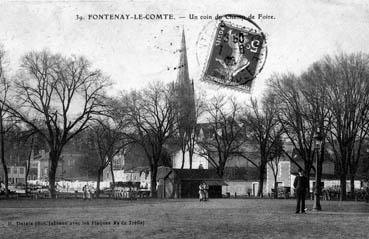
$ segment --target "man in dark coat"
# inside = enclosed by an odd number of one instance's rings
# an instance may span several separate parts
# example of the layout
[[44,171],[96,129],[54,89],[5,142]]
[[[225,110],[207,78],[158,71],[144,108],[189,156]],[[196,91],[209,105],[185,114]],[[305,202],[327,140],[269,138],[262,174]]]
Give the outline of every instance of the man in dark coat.
[[297,213],[305,213],[305,201],[306,193],[308,186],[308,182],[307,177],[305,177],[302,170],[300,168],[298,174],[296,177],[293,184],[295,188],[297,201],[296,212]]

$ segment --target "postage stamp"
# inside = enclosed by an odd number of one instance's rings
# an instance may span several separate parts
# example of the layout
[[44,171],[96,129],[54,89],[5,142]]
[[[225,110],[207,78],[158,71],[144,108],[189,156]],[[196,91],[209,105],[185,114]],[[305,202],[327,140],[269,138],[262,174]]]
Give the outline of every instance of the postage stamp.
[[253,81],[257,75],[262,69],[265,62],[267,52],[265,35],[258,29],[232,23],[231,21],[221,20],[217,26],[210,52],[205,68],[203,72],[202,80],[222,85],[228,87],[249,91]]

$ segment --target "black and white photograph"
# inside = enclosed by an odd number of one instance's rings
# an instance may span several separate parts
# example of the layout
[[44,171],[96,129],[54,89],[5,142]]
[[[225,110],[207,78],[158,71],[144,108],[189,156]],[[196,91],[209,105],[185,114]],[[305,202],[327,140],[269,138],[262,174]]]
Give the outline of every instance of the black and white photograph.
[[278,238],[369,238],[369,2],[362,0],[279,0],[222,0],[218,1],[128,0],[0,0],[0,239],[83,238],[126,239],[145,238]]

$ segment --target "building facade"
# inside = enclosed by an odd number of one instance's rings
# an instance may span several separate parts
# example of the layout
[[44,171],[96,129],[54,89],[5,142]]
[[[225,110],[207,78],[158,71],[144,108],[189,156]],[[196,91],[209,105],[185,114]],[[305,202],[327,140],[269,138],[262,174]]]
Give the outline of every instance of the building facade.
[[[283,160],[278,163],[277,183],[279,188],[287,188],[290,193],[290,197],[294,195],[294,187],[293,185],[298,169],[297,165],[289,160]],[[328,160],[323,163],[322,172],[322,190],[332,187],[340,187],[340,182],[339,177],[335,173],[335,169],[334,162]],[[267,166],[266,189],[266,193],[271,196],[274,188],[274,176],[273,171],[270,165]],[[311,174],[309,178],[309,188],[311,194],[315,186],[315,175]],[[355,180],[355,189],[360,189],[362,186],[362,182],[359,180]],[[350,185],[350,181],[348,179],[346,183],[347,192],[351,191]],[[304,165],[300,160],[299,165]]]
[[[56,176],[57,180],[75,180],[84,179],[80,172],[79,166],[79,162],[85,155],[81,153],[70,151],[72,150],[64,150],[61,155],[56,172]],[[35,155],[31,161],[32,165],[37,166],[37,180],[48,180],[48,174],[50,166],[49,154],[45,150],[41,150],[38,154]]]

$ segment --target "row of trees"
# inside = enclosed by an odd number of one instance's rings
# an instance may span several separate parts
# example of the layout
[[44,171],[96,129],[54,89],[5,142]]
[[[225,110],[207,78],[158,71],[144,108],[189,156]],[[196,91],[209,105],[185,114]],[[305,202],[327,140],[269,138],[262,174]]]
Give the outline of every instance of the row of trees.
[[[216,98],[207,104],[205,112],[212,136],[198,141],[199,149],[199,154],[205,156],[212,165],[216,167],[221,177],[228,158],[237,156],[247,160],[259,169],[259,186],[258,195],[262,196],[263,183],[267,164],[271,167],[275,177],[278,169],[276,165],[283,154],[299,167],[304,169],[307,175],[318,170],[317,189],[321,192],[320,184],[322,173],[322,165],[327,156],[334,161],[336,172],[340,178],[341,200],[346,200],[346,180],[350,180],[351,192],[354,192],[354,181],[363,160],[367,160],[367,156],[369,124],[369,55],[361,53],[349,54],[343,53],[334,57],[327,56],[311,65],[307,70],[299,75],[290,74],[275,75],[270,78],[268,91],[260,101],[252,99],[247,107],[241,107],[232,99],[225,108],[224,98]],[[292,146],[293,150],[284,149],[283,143],[288,141]],[[317,137],[322,142],[317,148]],[[318,165],[313,165],[316,158]]]
[[[91,65],[84,57],[65,57],[45,50],[40,52],[31,52],[24,56],[18,73],[10,78],[2,70],[1,111],[1,142],[6,142],[13,134],[10,129],[17,128],[24,132],[28,132],[27,140],[33,135],[37,135],[47,146],[49,157],[49,185],[51,197],[55,196],[56,171],[63,150],[65,146],[83,132],[87,135],[86,146],[96,157],[97,193],[99,193],[99,183],[102,172],[108,165],[112,165],[113,157],[121,152],[130,144],[138,144],[144,151],[151,170],[152,195],[155,196],[157,170],[159,162],[168,161],[168,153],[171,147],[177,147],[182,148],[182,153],[188,152],[191,159],[198,144],[198,153],[206,158],[217,170],[218,174],[222,177],[227,160],[235,156],[247,158],[244,152],[245,136],[243,128],[239,123],[239,115],[241,108],[235,100],[229,100],[224,97],[214,97],[208,104],[201,97],[186,101],[179,97],[180,88],[175,84],[166,85],[160,82],[153,83],[144,89],[130,92],[124,92],[118,97],[112,98],[107,96],[105,92],[110,85],[109,79],[98,70],[92,69]],[[200,117],[207,118],[206,128],[211,135],[198,139],[199,126],[197,122]],[[8,193],[6,158],[4,154],[1,158],[5,177],[6,190]],[[5,69],[5,59],[3,54],[2,69]],[[1,145],[1,150],[5,152],[5,147]]]
[[[10,141],[16,129],[22,132],[28,132],[27,137],[19,138],[18,142],[29,140],[35,134],[47,147],[50,165],[48,178],[51,197],[55,197],[55,188],[56,172],[64,147],[83,132],[86,136],[83,143],[96,160],[93,164],[96,168],[97,182],[97,193],[99,193],[99,183],[102,172],[108,165],[112,165],[113,158],[120,153],[130,144],[137,144],[141,146],[151,167],[152,177],[152,193],[155,197],[157,167],[160,160],[168,161],[168,142],[178,142],[178,137],[174,140],[180,120],[177,97],[178,92],[173,84],[167,85],[157,82],[142,90],[127,92],[116,98],[108,97],[106,91],[111,85],[109,79],[99,70],[92,69],[90,62],[83,57],[67,57],[44,50],[40,52],[31,52],[25,55],[22,59],[19,71],[13,76],[8,76],[5,51],[1,47],[0,56],[1,95],[0,104],[0,143],[1,157],[5,179],[6,194],[8,195],[8,176],[5,150],[12,151],[11,147],[6,150],[5,143]],[[30,152],[35,148],[31,147]]]
[[[346,194],[346,180],[348,175],[353,184],[368,132],[369,89],[368,76],[368,56],[364,54],[343,54],[333,58],[327,57],[315,63],[305,72],[298,76],[291,74],[271,76],[268,92],[262,100],[251,99],[248,105],[243,105],[232,98],[217,96],[207,100],[203,97],[183,101],[178,85],[156,82],[143,89],[124,92],[118,97],[108,97],[106,91],[111,85],[109,79],[101,71],[92,69],[90,62],[82,57],[67,57],[45,51],[28,53],[22,59],[19,71],[12,77],[7,76],[5,51],[0,49],[0,70],[1,88],[0,97],[0,154],[5,175],[5,185],[8,186],[5,150],[5,144],[16,128],[28,133],[22,139],[34,148],[34,136],[40,138],[48,147],[50,165],[49,182],[51,197],[55,196],[55,175],[63,148],[73,139],[82,132],[88,132],[88,144],[98,159],[96,164],[98,186],[102,171],[112,163],[113,158],[131,144],[139,145],[144,151],[151,170],[151,184],[152,196],[156,195],[156,176],[159,163],[168,160],[171,148],[176,147],[182,150],[184,166],[184,156],[187,151],[191,161],[194,153],[201,155],[216,169],[219,176],[223,177],[227,162],[234,157],[248,161],[259,169],[259,193],[261,197],[266,168],[268,163],[276,173],[276,163],[284,154],[301,167],[295,159],[299,157],[304,163],[304,170],[309,173],[314,169],[314,137],[318,131],[324,136],[319,164],[322,164],[327,151],[331,151],[341,179],[341,196],[344,201]],[[295,150],[291,151],[285,150],[283,146],[285,139],[291,142]],[[199,137],[200,127],[205,137]]]
[[[341,199],[346,200],[346,180],[351,179],[351,192],[354,192],[354,180],[356,176],[360,160],[367,147],[367,143],[369,116],[369,55],[361,53],[355,54],[343,54],[333,57],[328,56],[310,66],[305,72],[298,76],[289,74],[274,76],[270,84],[271,88],[271,94],[275,96],[275,108],[278,113],[277,118],[284,135],[289,139],[296,151],[298,158],[303,159],[305,171],[309,173],[316,170],[313,166],[314,158],[314,136],[319,132],[322,142],[318,164],[322,164],[328,152],[332,156],[341,182]],[[295,156],[285,152],[292,161]],[[322,173],[320,170],[318,179],[319,181]]]

